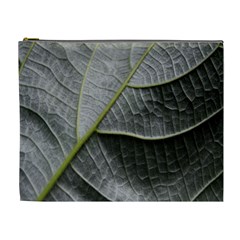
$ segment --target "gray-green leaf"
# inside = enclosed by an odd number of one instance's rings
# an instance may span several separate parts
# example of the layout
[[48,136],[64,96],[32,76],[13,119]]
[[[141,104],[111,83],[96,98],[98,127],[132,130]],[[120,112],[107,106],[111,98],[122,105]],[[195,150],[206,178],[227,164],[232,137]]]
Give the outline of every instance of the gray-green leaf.
[[20,71],[19,75],[20,93],[21,134],[20,171],[20,191],[22,200],[75,201],[221,201],[223,196],[223,49],[218,42],[99,42],[23,41],[19,43],[19,51]]

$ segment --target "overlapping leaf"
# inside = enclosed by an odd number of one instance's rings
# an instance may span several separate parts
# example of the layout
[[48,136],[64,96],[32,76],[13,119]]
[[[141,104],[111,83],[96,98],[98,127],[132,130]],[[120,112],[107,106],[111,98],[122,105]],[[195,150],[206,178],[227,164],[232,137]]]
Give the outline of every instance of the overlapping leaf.
[[154,43],[144,42],[91,43],[73,42],[19,42],[20,79],[21,129],[20,191],[22,200],[79,201],[86,200],[137,201],[222,200],[223,146],[222,110],[223,106],[223,51],[218,42],[177,42],[160,42]]

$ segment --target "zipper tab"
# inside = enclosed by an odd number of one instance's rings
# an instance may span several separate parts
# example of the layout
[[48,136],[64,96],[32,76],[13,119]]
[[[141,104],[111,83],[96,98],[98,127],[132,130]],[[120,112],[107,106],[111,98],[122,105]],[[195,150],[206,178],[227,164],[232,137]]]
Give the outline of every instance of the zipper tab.
[[26,37],[22,40],[25,41],[36,41],[40,39],[38,38],[28,38]]

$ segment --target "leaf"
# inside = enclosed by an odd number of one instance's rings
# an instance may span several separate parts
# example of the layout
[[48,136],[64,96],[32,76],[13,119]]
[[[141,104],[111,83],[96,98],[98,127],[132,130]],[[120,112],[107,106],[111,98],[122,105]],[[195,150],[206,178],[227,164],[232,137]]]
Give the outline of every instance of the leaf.
[[20,72],[19,76],[20,86],[21,142],[20,161],[20,192],[22,200],[74,201],[214,201],[223,199],[222,175],[223,168],[223,49],[220,42],[92,42],[31,41],[19,43]]

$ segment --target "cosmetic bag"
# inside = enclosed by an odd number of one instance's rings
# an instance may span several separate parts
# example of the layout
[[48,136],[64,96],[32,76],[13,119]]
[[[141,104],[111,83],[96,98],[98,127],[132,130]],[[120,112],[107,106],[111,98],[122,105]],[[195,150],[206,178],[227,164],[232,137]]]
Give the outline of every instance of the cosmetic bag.
[[19,86],[20,110],[20,199],[27,201],[223,201],[223,41],[141,40],[101,40],[95,41],[25,39],[19,42]]

